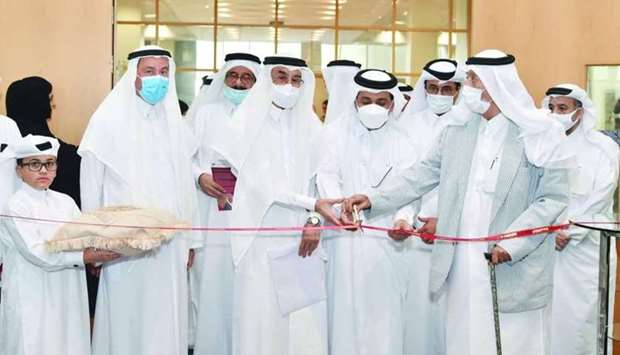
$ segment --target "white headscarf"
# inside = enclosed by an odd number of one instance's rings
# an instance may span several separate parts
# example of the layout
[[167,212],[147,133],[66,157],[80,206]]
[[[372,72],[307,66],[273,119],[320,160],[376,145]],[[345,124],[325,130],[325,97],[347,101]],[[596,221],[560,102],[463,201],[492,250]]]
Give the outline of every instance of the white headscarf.
[[51,155],[57,158],[60,145],[57,139],[45,136],[34,135],[28,134],[28,135],[14,143],[10,148],[13,152],[15,158],[19,159],[33,156],[44,155]]
[[189,121],[193,120],[198,111],[203,107],[208,104],[225,100],[223,96],[223,90],[225,86],[225,78],[228,71],[233,68],[239,66],[247,68],[258,78],[260,67],[260,63],[252,60],[244,59],[237,59],[246,56],[255,56],[243,53],[230,53],[225,58],[224,66],[211,78],[212,80],[210,84],[202,87],[194,100],[185,116]]
[[137,106],[140,99],[136,92],[135,84],[138,62],[145,57],[163,57],[169,59],[169,87],[164,99],[153,106],[160,111],[165,118],[168,130],[174,173],[176,177],[178,195],[179,217],[191,221],[195,220],[196,199],[191,171],[191,157],[195,154],[197,147],[195,140],[182,118],[178,103],[175,81],[175,64],[169,52],[157,46],[144,46],[132,52],[130,56],[139,55],[128,61],[127,71],[99,106],[91,118],[77,152],[82,156],[87,152],[92,154],[109,169],[121,178],[131,189],[132,194],[127,200],[139,205],[148,203],[151,191],[143,191],[145,177],[142,171],[140,162],[151,159],[145,147],[159,142],[147,141],[135,127],[143,115]]
[[352,89],[353,83],[353,78],[360,69],[361,65],[349,60],[335,60],[328,63],[326,67],[322,69],[323,76],[328,93],[328,104],[326,113],[324,123],[330,123],[334,121],[349,110],[352,101],[355,97]]
[[[312,108],[315,85],[314,73],[306,67],[303,61],[287,57],[266,57],[264,66],[253,88],[235,112],[232,119],[238,139],[233,140],[222,138],[214,142],[213,148],[223,156],[235,169],[238,177],[231,219],[238,226],[259,226],[265,214],[277,195],[285,189],[291,189],[293,193],[308,194],[308,188],[317,168],[314,142],[322,125]],[[294,147],[293,156],[294,165],[290,181],[283,181],[286,175],[284,163],[275,161],[270,152],[280,147],[269,148],[278,142],[274,142],[267,134],[271,111],[274,107],[272,103],[273,89],[271,70],[280,66],[293,70],[301,70],[303,83],[299,97],[291,111]],[[235,263],[239,262],[251,244],[253,238],[248,236],[235,241],[232,246]],[[270,64],[274,62],[283,64]]]
[[449,82],[455,82],[461,84],[465,79],[465,72],[462,65],[460,65],[455,61],[448,59],[435,59],[435,60],[428,62],[423,69],[422,73],[415,85],[411,99],[405,111],[408,114],[413,114],[425,110],[428,106],[426,98],[425,82],[428,80],[438,80],[442,83]]
[[[0,211],[2,211],[6,202],[10,196],[18,187],[18,179],[15,170],[16,163],[14,151],[10,147],[22,138],[19,130],[15,122],[10,118],[0,115],[0,176],[2,176],[2,183],[0,183]],[[0,260],[2,258],[0,246]]]
[[502,114],[518,126],[520,130],[520,138],[523,139],[525,152],[529,162],[538,167],[567,167],[570,163],[570,158],[560,146],[566,139],[563,128],[559,123],[549,119],[544,112],[538,109],[518,75],[513,56],[494,49],[482,51],[467,61],[467,69],[473,71],[481,80],[493,101],[499,108]]
[[[595,129],[597,118],[597,111],[592,101],[588,96],[585,90],[578,86],[573,84],[566,83],[557,85],[548,90],[545,97],[542,102],[542,109],[547,112],[549,103],[551,97],[555,97],[562,96],[571,98],[580,102],[584,111],[584,114],[577,129],[588,141],[597,146],[613,161],[617,161],[619,148],[616,143],[600,132]],[[565,92],[559,93],[562,89],[566,89]]]
[[0,115],[0,163],[8,159],[14,159],[14,154],[11,149],[7,149],[18,141],[22,139],[20,132],[16,124],[13,120],[8,117]]
[[403,109],[407,103],[407,101],[398,87],[398,81],[392,74],[380,69],[365,69],[358,72],[353,79],[353,84],[351,89],[353,93],[348,105],[349,107],[347,114],[356,113],[357,109],[355,105],[355,100],[360,91],[365,91],[373,93],[388,92],[393,96],[393,108],[390,115],[392,119],[396,119],[400,116]]

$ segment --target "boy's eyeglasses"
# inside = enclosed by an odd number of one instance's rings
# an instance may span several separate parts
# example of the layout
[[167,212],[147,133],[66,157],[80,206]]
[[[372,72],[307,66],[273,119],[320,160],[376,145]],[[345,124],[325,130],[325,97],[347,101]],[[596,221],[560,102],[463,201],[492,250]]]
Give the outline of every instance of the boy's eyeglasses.
[[34,160],[36,161],[24,162],[26,163],[21,163],[20,166],[26,166],[30,171],[34,172],[38,172],[43,168],[41,167],[45,166],[46,170],[51,172],[56,171],[58,166],[57,161],[48,161],[44,163],[39,161]]

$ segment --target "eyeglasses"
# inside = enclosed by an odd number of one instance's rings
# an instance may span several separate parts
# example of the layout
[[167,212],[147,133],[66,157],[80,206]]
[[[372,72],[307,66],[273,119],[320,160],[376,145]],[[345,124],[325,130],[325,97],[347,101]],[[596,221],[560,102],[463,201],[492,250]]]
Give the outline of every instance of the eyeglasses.
[[429,85],[426,87],[426,91],[428,94],[435,95],[439,94],[447,96],[453,96],[457,93],[457,89],[453,86],[448,85],[442,86],[433,85]]
[[298,76],[293,76],[292,79],[289,75],[282,73],[275,75],[275,80],[274,80],[277,85],[284,85],[289,83],[294,87],[301,87],[304,83],[304,81]]
[[243,83],[248,84],[252,83],[256,80],[255,79],[251,74],[245,73],[241,75],[235,72],[228,72],[225,77],[226,81],[232,80],[230,81],[236,82],[239,80]]
[[44,162],[44,163],[37,160],[34,160],[29,162],[21,163],[20,166],[26,166],[30,171],[35,172],[40,172],[43,167],[44,166],[46,170],[52,172],[56,171],[58,166],[57,161],[50,161]]

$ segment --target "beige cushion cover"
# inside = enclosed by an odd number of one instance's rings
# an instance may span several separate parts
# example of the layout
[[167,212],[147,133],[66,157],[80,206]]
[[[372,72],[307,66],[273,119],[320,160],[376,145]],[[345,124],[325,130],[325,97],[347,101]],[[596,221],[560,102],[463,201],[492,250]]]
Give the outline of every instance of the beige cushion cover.
[[[46,248],[48,252],[71,251],[82,250],[89,247],[114,251],[127,256],[136,255],[157,248],[163,243],[171,239],[178,230],[149,228],[147,227],[188,227],[189,225],[167,212],[151,208],[140,208],[128,206],[112,206],[98,209],[83,215],[72,222],[74,222],[99,225],[71,224],[65,224],[58,230],[52,239],[46,242]],[[113,225],[138,226],[142,228],[128,228],[116,227]]]

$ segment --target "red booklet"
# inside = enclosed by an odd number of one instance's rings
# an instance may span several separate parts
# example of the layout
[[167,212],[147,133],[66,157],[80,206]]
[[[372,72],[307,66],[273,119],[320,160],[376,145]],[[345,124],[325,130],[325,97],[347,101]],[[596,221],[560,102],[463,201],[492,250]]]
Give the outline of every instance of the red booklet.
[[227,200],[225,204],[218,204],[218,210],[231,210],[235,187],[237,178],[232,172],[230,167],[211,167],[212,175],[215,182],[221,186],[225,191],[227,196]]

